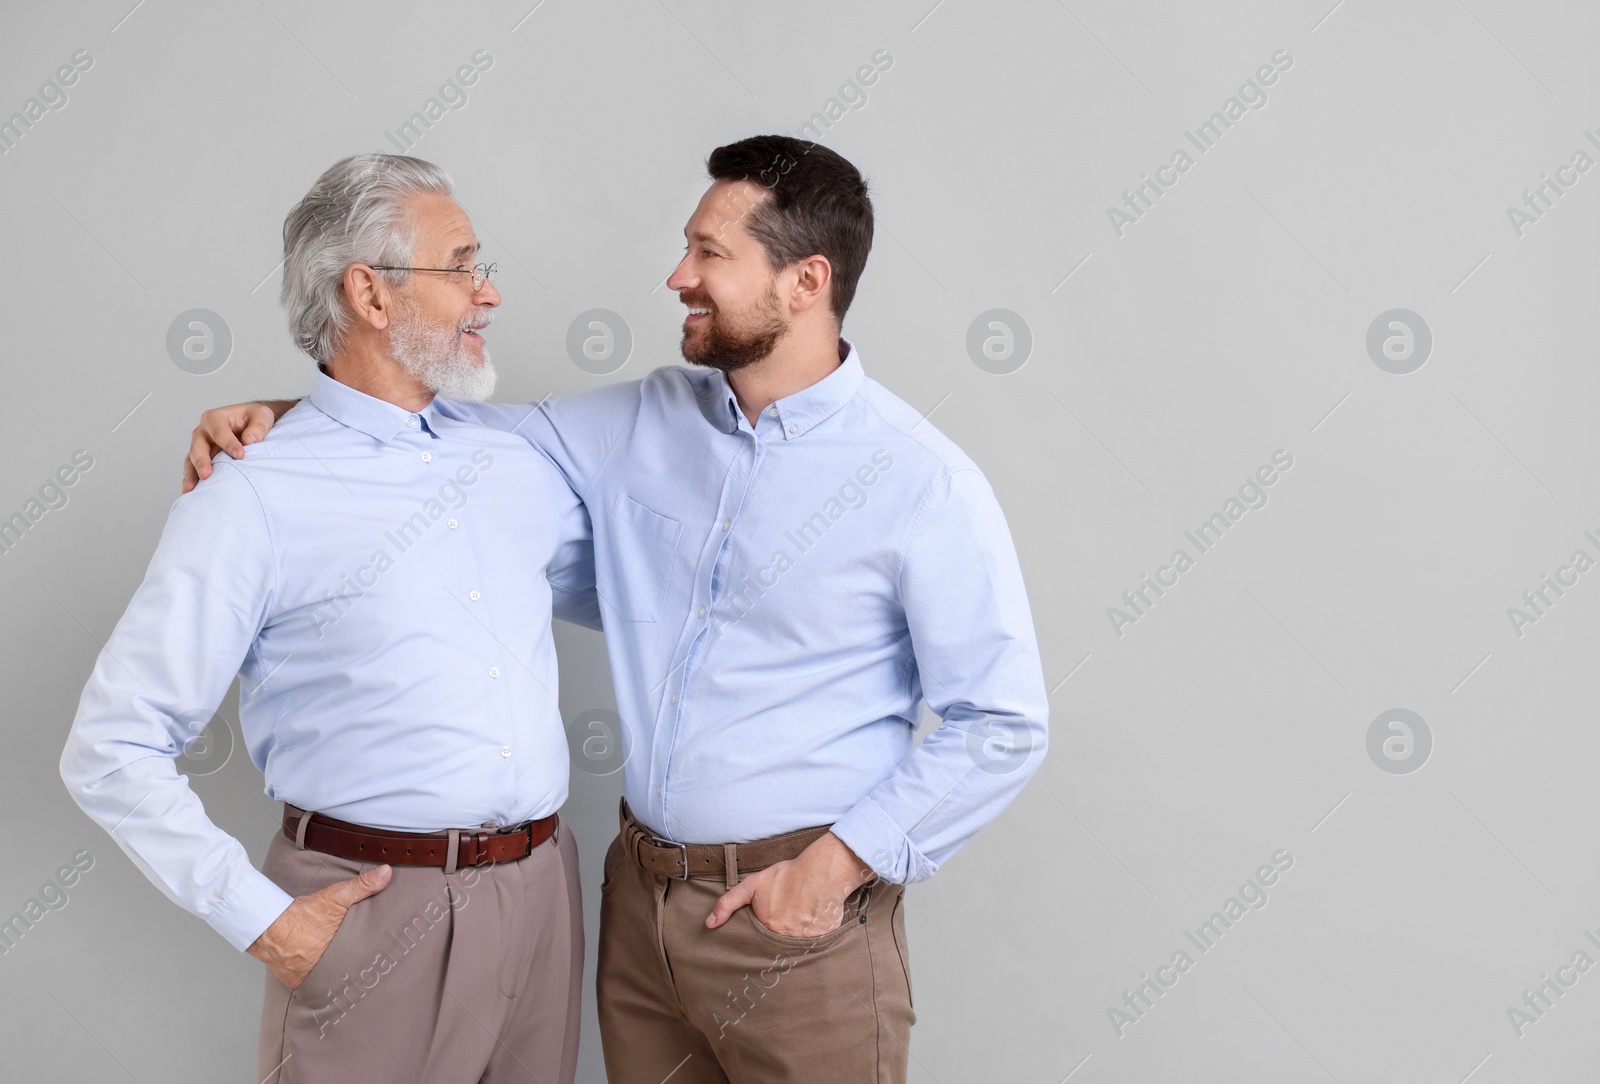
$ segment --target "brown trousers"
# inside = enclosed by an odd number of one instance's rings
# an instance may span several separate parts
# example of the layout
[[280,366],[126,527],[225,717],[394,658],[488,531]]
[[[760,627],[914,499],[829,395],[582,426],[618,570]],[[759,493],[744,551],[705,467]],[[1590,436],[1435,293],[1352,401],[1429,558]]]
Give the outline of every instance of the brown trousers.
[[[572,1084],[576,1069],[581,1001],[583,938],[577,850],[564,821],[556,836],[519,861],[462,869],[446,877],[442,867],[396,867],[385,889],[351,907],[327,949],[300,986],[292,991],[267,972],[256,1078],[266,1084],[373,1081]],[[262,871],[290,895],[303,895],[357,874],[372,865],[298,848],[278,831],[272,841]]]
[[744,906],[717,930],[703,924],[727,885],[722,877],[679,880],[650,874],[623,855],[621,835],[612,843],[604,864],[597,987],[600,1027],[609,1084],[905,1084],[913,1020],[901,885],[879,882],[857,891],[846,901],[842,926],[815,939],[773,934]]

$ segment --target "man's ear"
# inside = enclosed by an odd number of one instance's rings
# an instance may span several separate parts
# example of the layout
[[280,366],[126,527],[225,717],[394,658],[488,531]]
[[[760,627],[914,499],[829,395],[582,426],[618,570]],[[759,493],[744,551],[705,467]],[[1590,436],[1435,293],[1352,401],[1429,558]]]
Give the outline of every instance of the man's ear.
[[351,264],[346,268],[342,281],[342,286],[346,300],[356,318],[365,322],[375,329],[382,330],[387,328],[393,317],[397,301],[396,295],[391,285],[376,272],[362,264]]
[[795,281],[789,297],[789,308],[796,313],[804,312],[820,302],[826,306],[829,302],[831,282],[831,265],[827,258],[819,254],[810,256],[796,264],[793,270]]

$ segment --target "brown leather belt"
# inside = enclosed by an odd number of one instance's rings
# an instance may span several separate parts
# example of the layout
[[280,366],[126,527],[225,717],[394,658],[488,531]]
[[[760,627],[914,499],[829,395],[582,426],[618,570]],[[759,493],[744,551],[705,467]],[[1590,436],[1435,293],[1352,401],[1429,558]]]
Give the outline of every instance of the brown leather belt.
[[449,830],[438,833],[410,833],[382,830],[345,822],[314,812],[307,817],[304,810],[285,804],[282,830],[287,839],[312,850],[352,860],[410,866],[443,866],[448,874],[460,867],[489,865],[521,859],[556,834],[558,814],[507,829]]
[[794,859],[811,843],[829,831],[832,825],[816,826],[752,842],[736,844],[687,844],[660,838],[633,817],[624,799],[620,811],[623,853],[639,867],[655,875],[686,880],[691,877],[724,878],[731,888],[739,874],[754,872],[780,862]]

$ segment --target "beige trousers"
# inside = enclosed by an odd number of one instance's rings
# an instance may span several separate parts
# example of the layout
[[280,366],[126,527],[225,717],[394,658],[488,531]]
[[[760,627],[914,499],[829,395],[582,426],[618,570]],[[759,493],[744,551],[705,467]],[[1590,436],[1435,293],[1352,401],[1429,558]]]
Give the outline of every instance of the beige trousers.
[[[572,1084],[576,1067],[583,964],[583,938],[577,850],[564,821],[555,837],[518,861],[462,869],[446,877],[442,867],[395,866],[389,885],[349,909],[330,946],[300,986],[292,991],[267,972],[256,1078],[267,1084],[373,1081]],[[371,865],[299,848],[277,831],[262,871],[290,895],[302,895],[355,875]]]

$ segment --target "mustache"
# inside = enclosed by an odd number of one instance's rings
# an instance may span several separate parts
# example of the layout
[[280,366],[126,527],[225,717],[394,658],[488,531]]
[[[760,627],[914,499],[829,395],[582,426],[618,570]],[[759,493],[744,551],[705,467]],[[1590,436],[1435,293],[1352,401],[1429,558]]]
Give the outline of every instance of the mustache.
[[493,312],[487,309],[476,313],[462,321],[458,326],[458,333],[480,330],[489,326],[493,318]]

